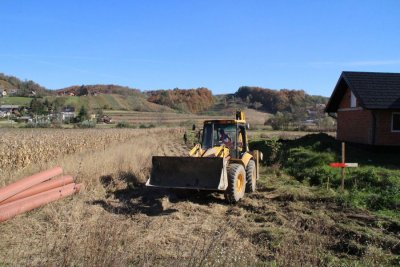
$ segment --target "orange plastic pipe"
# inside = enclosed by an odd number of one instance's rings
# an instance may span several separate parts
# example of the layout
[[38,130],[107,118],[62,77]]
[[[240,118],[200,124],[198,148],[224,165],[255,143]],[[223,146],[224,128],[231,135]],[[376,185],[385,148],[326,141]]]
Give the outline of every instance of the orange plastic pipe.
[[62,195],[65,190],[69,190],[70,187],[74,188],[78,185],[74,183],[72,183],[67,185],[58,187],[50,190],[46,191],[21,199],[11,202],[5,204],[0,206],[0,214],[1,216],[1,211],[7,207],[14,206],[12,205],[16,205],[18,206],[19,204],[27,202],[32,199],[40,198],[49,193],[53,193],[56,192]]
[[9,198],[5,200],[0,203],[0,206],[4,204],[18,200],[24,198],[34,195],[65,185],[69,184],[73,182],[73,177],[68,175],[69,176],[62,176],[62,177],[46,181],[42,183],[36,185]]
[[48,203],[71,195],[80,190],[81,184],[76,184],[72,183],[62,187],[60,187],[25,198],[8,203],[4,205],[0,206],[0,222],[7,220],[17,215],[31,210],[42,206]]
[[24,178],[16,182],[2,188],[0,188],[0,203],[6,199],[15,195],[35,185],[45,181],[55,176],[62,174],[62,168],[60,167],[56,167]]

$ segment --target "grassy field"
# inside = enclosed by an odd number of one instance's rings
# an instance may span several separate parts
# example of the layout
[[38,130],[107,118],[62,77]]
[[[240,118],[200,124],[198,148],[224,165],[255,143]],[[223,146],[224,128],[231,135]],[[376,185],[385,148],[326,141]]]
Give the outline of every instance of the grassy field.
[[[258,192],[246,196],[238,205],[227,205],[221,194],[215,193],[206,194],[194,192],[185,196],[177,195],[174,191],[145,188],[144,184],[150,172],[152,155],[186,155],[188,149],[181,140],[182,129],[71,129],[67,130],[27,129],[8,129],[1,132],[9,147],[25,147],[35,154],[39,149],[42,154],[21,163],[9,162],[2,163],[0,185],[6,184],[26,175],[57,165],[63,166],[65,173],[74,175],[76,181],[85,183],[85,190],[76,195],[22,215],[0,224],[1,239],[0,246],[0,266],[20,265],[41,266],[46,265],[69,266],[125,266],[129,265],[138,266],[387,266],[399,264],[400,242],[400,223],[391,217],[373,213],[367,209],[346,205],[335,190],[311,185],[287,174],[286,170],[275,163],[261,170]],[[22,152],[6,148],[12,154],[0,159],[11,158]]]
[[84,106],[90,109],[119,110],[130,110],[152,112],[169,111],[173,111],[170,108],[152,103],[148,102],[144,97],[139,95],[137,96],[133,95],[125,96],[114,94],[102,94],[95,96],[73,96],[51,97],[46,97],[52,101],[57,98],[62,100],[64,102],[64,106],[72,106],[78,109],[82,106]]
[[[271,115],[271,114],[249,109],[242,106],[238,107],[230,105],[226,107],[222,106],[211,110],[207,113],[200,114],[182,113],[168,107],[148,102],[141,94],[137,96],[133,95],[126,96],[110,94],[102,94],[95,96],[65,96],[59,97],[51,96],[45,97],[51,102],[57,99],[60,104],[64,106],[71,106],[75,107],[77,112],[83,106],[87,107],[92,112],[96,112],[97,109],[102,109],[106,115],[109,115],[115,123],[121,122],[125,122],[135,127],[142,125],[167,126],[186,126],[194,124],[198,126],[202,126],[203,121],[207,119],[233,119],[237,108],[243,108],[250,124],[252,128],[260,128],[264,127],[264,123]],[[6,97],[0,99],[0,104],[8,104],[29,106],[30,102],[33,98],[23,97]],[[11,126],[8,124],[2,124],[2,127]],[[23,126],[24,124],[14,125],[17,126]]]
[[10,97],[6,96],[8,97],[1,97],[0,100],[0,105],[20,105],[29,106],[32,99],[33,98],[27,97]]
[[[185,113],[180,113],[168,111],[160,112],[148,112],[112,110],[109,110],[104,113],[108,115],[117,123],[123,121],[133,125],[148,124],[153,124],[157,126],[161,125],[178,126],[185,126],[195,124],[199,127],[202,127],[203,120],[214,119],[233,119],[235,115],[235,111],[228,115],[200,115]],[[245,113],[251,126],[259,127],[264,125],[265,119],[269,117],[271,114],[256,111],[251,109],[244,109]]]
[[[113,94],[101,94],[96,96],[63,96],[59,97],[51,96],[44,97],[51,101],[51,102],[58,98],[60,102],[62,102],[64,106],[72,106],[78,109],[82,106],[84,106],[90,109],[120,110],[130,110],[152,112],[161,112],[159,111],[173,112],[173,110],[167,107],[152,103],[148,102],[143,96],[139,95],[137,96],[133,95],[125,96]],[[5,104],[12,105],[20,105],[29,106],[32,98],[28,97],[2,97],[0,100],[1,105]]]
[[[173,125],[178,126],[188,124],[186,125],[195,124],[200,126],[204,120],[209,119],[213,119],[222,118],[221,116],[201,116],[193,114],[182,113],[170,112],[164,112],[160,113],[156,112],[146,112],[124,111],[105,111],[105,113],[111,117],[114,122],[119,122],[124,121],[130,124],[135,125],[144,124],[165,125]],[[229,117],[224,117],[225,118]]]

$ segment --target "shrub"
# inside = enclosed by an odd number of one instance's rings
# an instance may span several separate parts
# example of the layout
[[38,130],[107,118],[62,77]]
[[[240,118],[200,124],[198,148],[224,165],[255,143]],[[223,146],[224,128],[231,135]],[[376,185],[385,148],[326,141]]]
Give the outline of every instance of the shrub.
[[128,128],[133,127],[126,121],[121,121],[117,123],[116,128]]
[[80,123],[76,125],[78,126],[76,127],[81,128],[94,128],[96,127],[96,123],[95,121],[85,120]]
[[250,150],[260,150],[263,154],[263,163],[266,164],[270,165],[278,162],[281,148],[282,144],[278,139],[274,138],[272,139],[265,140],[250,142],[250,145],[249,143]]
[[140,124],[139,128],[143,129],[154,128],[155,128],[155,125],[153,124],[145,125],[147,124]]
[[302,175],[309,183],[310,185],[315,186],[326,184],[329,178],[330,183],[336,184],[339,180],[339,176],[337,171],[331,169],[331,167],[327,166],[320,166],[318,167],[311,168],[309,169],[305,169]]
[[27,128],[51,128],[52,126],[51,122],[49,121],[39,121],[35,122],[29,122],[24,126]]
[[349,202],[354,206],[364,207],[372,210],[395,209],[400,209],[400,175],[399,171],[384,169],[385,168],[369,167],[363,167],[353,171],[348,175],[353,187],[349,196]]

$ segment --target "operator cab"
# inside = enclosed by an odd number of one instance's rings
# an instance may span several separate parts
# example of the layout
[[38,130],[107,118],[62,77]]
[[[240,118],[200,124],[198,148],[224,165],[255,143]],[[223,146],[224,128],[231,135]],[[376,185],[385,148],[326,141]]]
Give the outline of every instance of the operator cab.
[[230,150],[230,155],[235,158],[239,158],[241,154],[247,151],[248,149],[246,145],[247,144],[246,135],[246,127],[245,123],[238,122],[234,120],[228,120],[224,121],[221,120],[217,121],[208,121],[204,122],[203,134],[202,139],[202,148],[206,150],[215,146],[219,146],[224,145]]

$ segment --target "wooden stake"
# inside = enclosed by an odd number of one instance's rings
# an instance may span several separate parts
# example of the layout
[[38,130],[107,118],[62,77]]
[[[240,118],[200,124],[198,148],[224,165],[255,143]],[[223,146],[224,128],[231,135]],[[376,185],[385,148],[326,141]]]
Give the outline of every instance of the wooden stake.
[[[341,189],[344,190],[344,185],[345,173],[345,169],[343,166],[341,169]],[[342,155],[341,160],[342,158],[342,163],[345,163],[345,142],[342,142]]]
[[329,175],[328,175],[326,187],[327,191],[329,189],[329,185],[330,181]]

